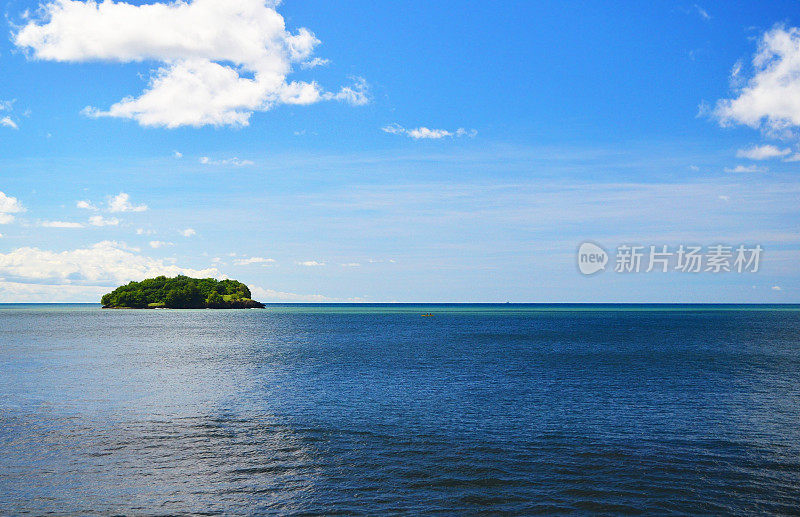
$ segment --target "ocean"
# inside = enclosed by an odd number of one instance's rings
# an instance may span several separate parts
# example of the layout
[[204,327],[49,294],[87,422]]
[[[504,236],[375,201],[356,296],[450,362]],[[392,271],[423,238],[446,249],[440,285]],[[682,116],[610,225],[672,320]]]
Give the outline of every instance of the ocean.
[[265,310],[102,310],[96,305],[0,305],[0,515],[182,514],[503,514],[624,513],[667,514],[797,514],[800,510],[800,306],[560,305],[269,305]]

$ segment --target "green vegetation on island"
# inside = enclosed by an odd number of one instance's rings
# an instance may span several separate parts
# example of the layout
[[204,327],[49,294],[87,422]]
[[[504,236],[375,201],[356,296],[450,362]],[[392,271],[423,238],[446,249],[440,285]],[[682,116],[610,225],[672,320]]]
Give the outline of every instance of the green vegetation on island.
[[150,309],[159,308],[192,309],[204,308],[219,309],[264,308],[263,304],[251,299],[251,292],[245,284],[234,280],[217,280],[213,278],[196,279],[181,275],[174,278],[162,276],[124,285],[103,296],[101,300],[103,308],[123,308]]

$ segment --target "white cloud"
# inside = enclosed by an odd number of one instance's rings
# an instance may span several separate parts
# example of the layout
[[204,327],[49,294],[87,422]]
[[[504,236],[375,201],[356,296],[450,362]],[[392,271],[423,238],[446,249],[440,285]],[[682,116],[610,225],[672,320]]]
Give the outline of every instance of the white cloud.
[[800,153],[796,153],[791,156],[788,157],[783,160],[785,162],[795,162],[800,161]]
[[325,262],[321,262],[315,261],[311,260],[313,261],[302,261],[296,262],[296,264],[301,266],[308,267],[316,267],[325,266]]
[[308,29],[302,28],[293,33],[286,30],[284,19],[273,7],[278,3],[261,0],[200,0],[136,5],[108,0],[102,2],[67,0],[51,0],[42,7],[40,18],[30,21],[13,35],[14,44],[29,51],[33,58],[65,62],[132,62],[155,61],[163,64],[151,75],[148,87],[137,97],[126,97],[105,110],[89,107],[83,111],[87,116],[130,118],[145,126],[169,127],[217,125],[245,126],[254,111],[266,111],[279,104],[309,104],[325,100],[337,100],[358,104],[367,102],[365,90],[358,85],[343,88],[337,93],[327,92],[315,82],[286,81],[294,64],[322,64],[310,57],[319,41]]
[[726,195],[719,195],[718,198],[719,199],[726,202],[730,200],[730,197]]
[[42,227],[53,228],[60,228],[69,229],[82,228],[85,226],[81,223],[77,222],[55,221],[43,221],[40,223]]
[[474,137],[478,134],[475,129],[469,130],[462,128],[452,131],[441,129],[432,129],[425,127],[420,127],[412,129],[407,129],[395,123],[380,128],[386,133],[400,135],[405,135],[416,140],[423,139],[440,139],[453,136],[460,137],[465,136]]
[[4,192],[0,191],[0,213],[17,213],[25,211],[24,207],[21,204],[17,198],[10,196],[6,195]]
[[361,265],[360,263],[352,262],[350,263],[344,263],[340,265],[343,267],[360,267]]
[[99,209],[89,201],[87,200],[81,200],[76,203],[76,207],[82,209],[92,210],[95,211]]
[[183,236],[188,238],[196,235],[197,233],[194,229],[190,228],[187,228],[180,232]]
[[0,118],[0,125],[13,129],[18,129],[18,126],[16,122],[8,116],[3,116],[5,117]]
[[245,265],[260,264],[265,266],[269,266],[274,265],[276,261],[274,259],[261,257],[250,257],[243,259],[238,259],[233,262],[235,266],[236,265],[242,266]]
[[138,235],[151,235],[155,233],[155,231],[151,229],[137,228],[136,233]]
[[785,156],[791,153],[790,148],[780,149],[773,145],[764,145],[760,146],[754,146],[744,149],[739,149],[736,154],[737,157],[742,158],[747,158],[753,160],[762,160],[781,157]]
[[219,272],[215,269],[196,270],[184,268],[139,254],[135,248],[130,248],[121,243],[112,241],[103,241],[89,247],[59,252],[27,247],[19,248],[4,254],[0,253],[0,277],[7,281],[30,284],[117,286],[128,282],[161,275],[174,276],[180,274],[196,277],[218,276]]
[[4,281],[0,280],[0,302],[5,303],[53,303],[76,302],[99,302],[101,296],[110,290],[108,286],[90,286],[68,285],[36,284]]
[[738,88],[743,85],[743,79],[741,75],[743,64],[741,60],[740,60],[735,63],[731,69],[730,76],[729,78],[731,86]]
[[317,57],[309,60],[301,63],[301,68],[306,69],[314,68],[320,66],[325,66],[329,64],[331,60]]
[[355,77],[353,85],[343,87],[336,93],[326,92],[321,95],[322,100],[335,100],[344,102],[356,106],[366,105],[370,102],[369,89],[368,85],[365,79],[360,77]]
[[394,134],[406,134],[406,129],[396,123],[393,123],[388,125],[381,128],[381,130],[387,133]]
[[782,290],[781,286],[775,285],[774,287],[773,285],[771,289],[775,291],[780,291]]
[[96,215],[89,218],[89,224],[96,226],[116,226],[120,224],[120,220],[114,217],[110,218],[106,218],[100,215]]
[[155,240],[149,242],[149,246],[152,248],[156,249],[169,246],[174,246],[174,243]]
[[173,157],[176,159],[180,159],[184,156],[183,155],[181,152],[177,151],[173,151]]
[[[762,130],[769,134],[785,136],[800,125],[800,28],[777,26],[763,34],[759,42],[758,50],[752,59],[752,76],[748,78],[741,78],[741,86],[735,87],[735,98],[718,100],[712,113],[723,126],[741,124]],[[739,84],[739,72],[735,69],[734,85]]]
[[110,199],[108,203],[109,211],[113,213],[122,212],[142,212],[148,209],[147,205],[132,205],[130,202],[130,198],[129,194],[123,192]]
[[438,139],[442,138],[446,136],[452,136],[452,133],[446,130],[440,129],[431,129],[424,127],[418,127],[420,128],[411,129],[406,132],[411,138],[418,139]]
[[745,166],[743,165],[738,165],[733,168],[724,168],[724,171],[728,173],[747,173],[766,172],[769,170],[765,167],[761,167],[754,165]]
[[700,16],[702,18],[705,20],[709,20],[712,18],[711,17],[707,11],[699,5],[695,4],[694,6],[695,10]]
[[324,302],[331,301],[331,299],[325,296],[317,294],[306,295],[287,292],[283,292],[270,289],[267,289],[252,285],[249,286],[252,296],[260,301],[298,302]]
[[221,166],[228,166],[241,167],[250,166],[254,165],[254,162],[249,160],[241,160],[237,157],[229,158],[230,159],[213,160],[206,156],[204,156],[199,159],[200,163],[204,165]]
[[0,191],[0,224],[8,224],[14,221],[15,217],[13,214],[24,212],[25,209],[17,198],[5,194],[4,192]]
[[[13,120],[9,114],[4,116],[0,117],[0,125],[6,127],[13,129],[18,129],[18,125],[15,120]],[[0,112],[5,111],[11,111],[13,108],[14,101],[6,101],[0,100]]]
[[331,302],[345,302],[356,303],[366,301],[362,298],[333,298],[318,294],[301,294],[272,290],[253,285],[249,285],[253,298],[263,302],[314,302],[318,303]]

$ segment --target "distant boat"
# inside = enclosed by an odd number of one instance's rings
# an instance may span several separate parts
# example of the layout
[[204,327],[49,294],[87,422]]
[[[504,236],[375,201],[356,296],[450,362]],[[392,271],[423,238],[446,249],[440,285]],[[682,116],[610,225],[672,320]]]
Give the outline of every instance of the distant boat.
[[426,313],[421,315],[423,316],[421,317],[431,317],[434,315],[431,313]]

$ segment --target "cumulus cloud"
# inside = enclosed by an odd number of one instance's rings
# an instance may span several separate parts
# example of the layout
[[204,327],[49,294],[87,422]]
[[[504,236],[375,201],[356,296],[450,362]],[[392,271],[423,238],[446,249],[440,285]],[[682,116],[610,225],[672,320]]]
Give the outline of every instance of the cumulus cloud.
[[39,224],[43,227],[52,228],[72,229],[81,228],[85,226],[81,223],[77,222],[57,221],[43,221]]
[[173,157],[176,159],[181,159],[183,156],[184,155],[180,152],[176,150],[177,151],[173,151]]
[[115,226],[119,225],[120,221],[119,219],[114,217],[110,218],[106,218],[100,215],[90,217],[89,222],[91,225],[100,227],[105,226]]
[[732,78],[735,89],[733,98],[719,100],[712,112],[722,126],[740,124],[761,130],[768,134],[786,136],[792,133],[800,124],[800,29],[778,25],[761,36],[757,51],[752,59],[752,75],[748,77],[742,76],[740,67],[735,67]]
[[294,64],[321,65],[311,55],[320,42],[309,29],[301,28],[294,32],[287,31],[283,17],[275,10],[276,3],[263,0],[199,0],[137,5],[109,0],[101,2],[70,0],[51,0],[42,6],[40,18],[29,21],[12,36],[15,45],[28,51],[33,58],[63,62],[131,62],[154,61],[162,63],[151,75],[148,87],[137,97],[126,97],[104,110],[88,106],[83,113],[93,117],[113,117],[135,119],[140,125],[173,128],[184,126],[246,126],[254,111],[266,111],[279,104],[309,104],[325,100],[338,100],[357,105],[368,101],[365,85],[358,83],[335,92],[326,91],[315,82],[288,81]]
[[188,238],[196,235],[197,233],[194,229],[190,228],[187,228],[180,232],[183,236]]
[[236,265],[242,266],[247,265],[258,264],[266,266],[274,265],[276,261],[274,259],[261,257],[250,257],[248,258],[238,259],[233,262],[235,266]]
[[82,209],[92,210],[95,211],[99,209],[89,201],[87,200],[81,200],[76,203],[76,207]]
[[102,241],[86,248],[73,249],[59,252],[30,247],[19,248],[4,254],[0,252],[0,276],[6,281],[31,284],[76,285],[114,286],[159,275],[174,276],[180,274],[196,277],[214,277],[220,274],[215,268],[199,270],[181,267],[142,255],[135,249],[114,241]]
[[322,100],[332,100],[341,101],[356,106],[366,105],[370,102],[369,89],[368,85],[365,79],[361,77],[354,77],[354,82],[352,86],[344,86],[337,93],[329,92],[325,92],[321,95]]
[[15,217],[13,214],[24,212],[25,209],[17,198],[5,194],[4,192],[0,191],[0,224],[8,224],[14,221]]
[[780,291],[782,290],[781,286],[775,285],[774,287],[773,285],[771,289],[775,291]]
[[763,145],[761,146],[755,146],[737,151],[736,156],[740,158],[747,158],[753,160],[764,160],[786,156],[792,152],[789,148],[781,149],[773,145]]
[[300,261],[296,262],[297,265],[307,267],[316,267],[325,266],[325,262],[321,262],[310,260],[312,261]]
[[391,134],[407,136],[416,140],[423,139],[441,139],[447,137],[461,137],[465,136],[474,137],[477,135],[477,131],[473,129],[469,130],[463,128],[459,128],[453,131],[442,129],[432,129],[425,127],[419,127],[411,129],[406,128],[395,123],[382,127],[382,131]]
[[254,162],[250,160],[242,160],[237,157],[226,159],[213,160],[206,156],[202,156],[199,160],[200,163],[204,165],[217,166],[226,166],[241,167],[250,166],[254,165]]
[[121,193],[109,199],[108,206],[110,212],[142,212],[148,209],[147,205],[133,205],[130,201],[130,196],[126,193]]
[[174,246],[174,243],[170,242],[161,241],[155,240],[149,242],[149,246],[152,248],[156,249],[169,246]]
[[343,267],[360,267],[361,265],[360,263],[352,262],[350,263],[344,263],[340,265]]

